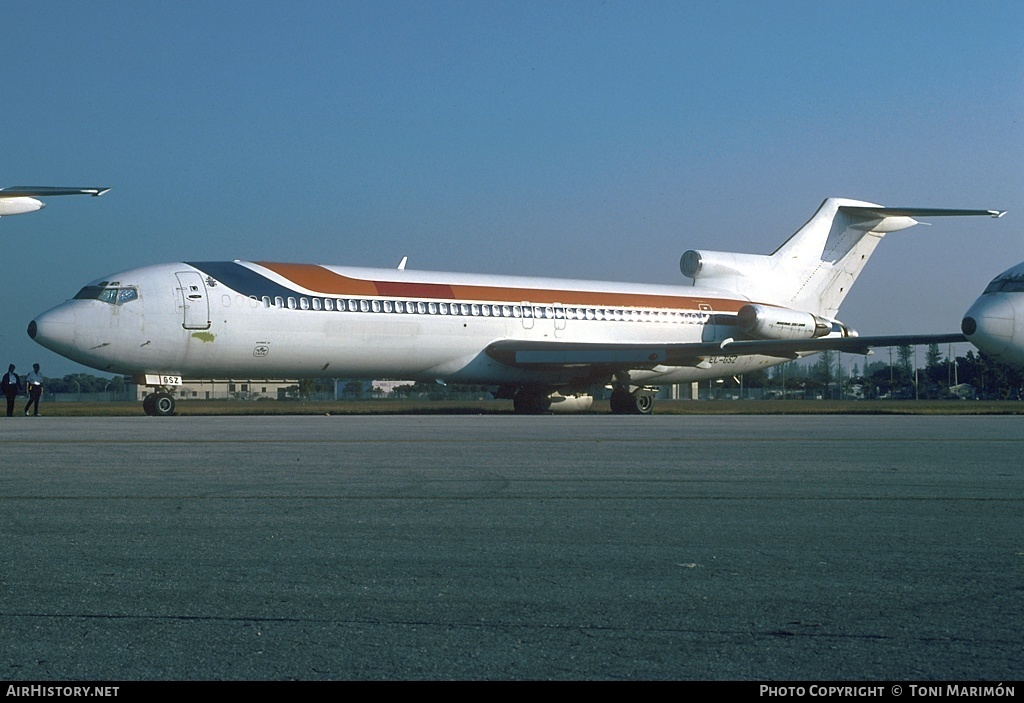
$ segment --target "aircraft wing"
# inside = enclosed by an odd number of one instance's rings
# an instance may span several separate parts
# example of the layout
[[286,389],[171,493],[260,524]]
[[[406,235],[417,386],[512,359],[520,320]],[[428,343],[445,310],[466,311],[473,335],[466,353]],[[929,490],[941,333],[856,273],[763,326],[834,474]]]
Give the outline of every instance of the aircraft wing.
[[15,187],[0,188],[0,198],[30,197],[43,196],[72,195],[78,194],[96,196],[101,196],[110,190],[110,188],[100,187],[86,187],[82,188],[74,187],[21,186],[13,186]]
[[486,348],[487,355],[502,363],[514,367],[536,369],[582,368],[617,370],[626,369],[649,369],[659,366],[695,366],[708,357],[748,355],[762,355],[783,358],[797,358],[802,354],[829,350],[866,355],[873,347],[958,343],[967,341],[963,333],[952,334],[821,338],[805,340],[729,340],[715,343],[675,343],[653,344],[611,343],[570,343],[510,340],[494,342]]

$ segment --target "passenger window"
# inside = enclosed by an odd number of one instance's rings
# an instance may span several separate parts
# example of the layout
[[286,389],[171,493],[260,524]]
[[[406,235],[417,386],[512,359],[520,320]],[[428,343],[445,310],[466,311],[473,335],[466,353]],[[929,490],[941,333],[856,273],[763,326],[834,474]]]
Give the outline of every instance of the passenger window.
[[321,299],[317,298],[312,298],[312,306],[313,310],[321,310],[323,306],[322,305]]
[[287,299],[287,307],[290,309],[296,309],[296,299],[293,297],[289,296]]
[[377,300],[373,300],[371,303],[372,311],[378,313],[382,311],[381,301]]
[[368,312],[370,308],[368,300],[359,300],[359,310],[362,312]]
[[278,307],[283,307],[284,305],[284,301],[282,297],[280,296],[276,296],[275,299],[275,306]]
[[383,301],[383,307],[385,312],[390,313],[394,311],[394,306],[393,302],[389,300]]
[[324,309],[327,311],[333,311],[334,307],[334,303],[333,299],[328,298],[323,300]]
[[268,309],[271,305],[271,300],[269,296],[263,296],[262,299],[263,306]]
[[437,314],[437,304],[433,302],[429,302],[431,303],[428,303],[428,312],[431,314]]
[[308,310],[310,307],[309,300],[304,297],[300,297],[299,303],[302,310]]

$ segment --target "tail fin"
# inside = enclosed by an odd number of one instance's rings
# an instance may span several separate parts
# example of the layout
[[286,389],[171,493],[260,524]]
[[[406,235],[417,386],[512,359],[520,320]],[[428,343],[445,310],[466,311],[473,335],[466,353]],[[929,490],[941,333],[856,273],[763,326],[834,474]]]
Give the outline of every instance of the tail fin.
[[908,208],[888,208],[871,203],[841,198],[827,198],[810,220],[770,256],[696,251],[686,251],[681,261],[681,271],[694,279],[694,286],[722,288],[739,293],[755,301],[779,305],[834,319],[842,302],[885,233],[906,229],[920,223],[913,217],[985,215],[1000,218],[1005,212],[990,210],[963,210]]

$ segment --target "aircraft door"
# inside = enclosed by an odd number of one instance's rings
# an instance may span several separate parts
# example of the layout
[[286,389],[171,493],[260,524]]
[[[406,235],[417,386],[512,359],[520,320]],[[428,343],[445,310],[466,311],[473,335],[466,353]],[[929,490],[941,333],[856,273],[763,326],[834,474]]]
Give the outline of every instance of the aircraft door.
[[196,272],[177,272],[176,276],[179,282],[179,288],[182,297],[183,313],[183,328],[188,329],[207,329],[211,326],[209,304],[206,287],[201,275]]
[[523,301],[521,305],[522,315],[521,319],[523,328],[526,329],[532,329],[534,326],[534,307],[529,301]]
[[714,312],[711,305],[707,303],[699,303],[698,305],[702,326],[702,330],[701,341],[708,342],[718,341],[716,338],[716,328]]

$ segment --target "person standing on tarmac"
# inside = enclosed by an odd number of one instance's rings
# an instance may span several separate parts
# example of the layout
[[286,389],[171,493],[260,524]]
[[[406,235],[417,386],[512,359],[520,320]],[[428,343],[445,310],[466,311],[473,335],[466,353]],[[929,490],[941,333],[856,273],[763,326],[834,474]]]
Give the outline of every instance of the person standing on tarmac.
[[37,363],[33,365],[33,371],[27,374],[25,379],[26,385],[26,390],[29,395],[29,400],[25,407],[25,416],[29,415],[29,408],[34,405],[34,415],[39,417],[39,402],[43,388],[43,377],[39,372],[41,367]]
[[15,365],[11,364],[7,373],[3,375],[2,380],[0,380],[0,389],[6,397],[7,405],[7,417],[12,417],[15,403],[16,397],[20,390],[21,384],[20,378],[15,372]]

